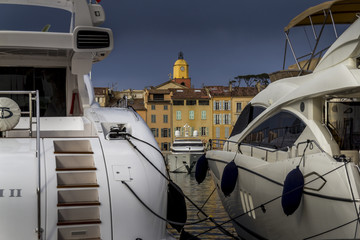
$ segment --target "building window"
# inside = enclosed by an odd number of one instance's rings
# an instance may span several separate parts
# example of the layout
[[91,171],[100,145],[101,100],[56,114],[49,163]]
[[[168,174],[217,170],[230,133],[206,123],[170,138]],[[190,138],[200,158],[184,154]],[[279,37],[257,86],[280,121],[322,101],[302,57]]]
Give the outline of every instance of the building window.
[[164,142],[162,143],[161,144],[161,150],[164,151],[168,151],[169,149],[170,143]]
[[153,100],[158,101],[163,101],[164,99],[164,94],[154,94],[153,96]]
[[221,114],[214,114],[214,124],[219,125],[217,124],[221,124]]
[[194,111],[189,111],[189,118],[190,120],[194,120]]
[[206,111],[204,110],[202,111],[201,112],[201,118],[202,120],[206,120]]
[[163,115],[163,123],[168,123],[168,115]]
[[201,134],[200,132],[201,136],[208,136],[208,127],[201,127]]
[[151,110],[155,110],[156,109],[155,105],[151,105]]
[[237,102],[236,105],[236,112],[239,113],[242,111],[242,103],[241,102]]
[[198,104],[201,105],[209,105],[209,100],[198,100]]
[[168,110],[168,105],[164,105],[164,110]]
[[161,131],[161,137],[165,137],[163,138],[167,137],[171,137],[170,134],[171,129],[166,128],[162,128]]
[[214,101],[214,110],[221,110],[221,101]]
[[156,123],[156,115],[151,115],[151,123]]
[[228,101],[223,101],[223,110],[231,110],[231,101],[230,100]]
[[230,131],[229,127],[225,127],[225,138],[227,139],[228,138],[230,134],[229,135]]
[[181,111],[176,111],[176,120],[181,120]]
[[223,114],[223,124],[231,124],[231,114]]
[[170,133],[171,129],[169,128],[162,128],[161,131],[161,137],[171,137]]
[[154,137],[158,137],[158,131],[159,133],[158,128],[151,128],[151,132],[153,133]]
[[220,138],[220,127],[216,127],[216,138]]
[[196,100],[186,100],[186,105],[196,105]]
[[173,100],[173,105],[184,105],[184,100]]

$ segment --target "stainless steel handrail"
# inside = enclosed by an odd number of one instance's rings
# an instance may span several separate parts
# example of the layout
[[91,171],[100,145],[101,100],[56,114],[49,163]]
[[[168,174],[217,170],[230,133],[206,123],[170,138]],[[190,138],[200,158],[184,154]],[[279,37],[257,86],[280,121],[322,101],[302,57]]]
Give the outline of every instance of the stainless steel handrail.
[[[229,140],[217,139],[210,139],[209,141],[209,145],[207,148],[208,150],[217,149],[222,149],[226,151],[229,151],[229,145],[230,143],[234,143],[238,146],[238,150],[241,152],[240,146],[247,146],[251,148],[250,150],[251,150],[250,156],[253,156],[253,149],[257,149],[265,151],[265,161],[267,161],[268,153],[276,153],[280,151],[284,151],[289,152],[293,146],[294,147],[296,148],[296,154],[295,154],[298,158],[299,154],[298,152],[299,150],[299,146],[305,144],[310,144],[314,143],[317,148],[322,152],[325,152],[318,143],[314,140],[309,140],[297,143],[296,145],[288,146],[282,148],[271,150],[265,147],[253,145],[245,143],[240,143],[233,141]],[[213,145],[217,143],[219,143],[220,146],[218,148],[214,148]],[[225,150],[224,148],[225,144],[227,144],[227,148]]]

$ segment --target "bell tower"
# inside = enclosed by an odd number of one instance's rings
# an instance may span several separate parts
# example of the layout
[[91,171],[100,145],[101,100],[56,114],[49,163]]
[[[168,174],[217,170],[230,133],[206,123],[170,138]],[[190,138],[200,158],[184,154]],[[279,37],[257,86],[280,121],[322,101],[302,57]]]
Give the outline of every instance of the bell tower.
[[189,88],[191,88],[191,80],[189,77],[189,66],[185,60],[184,61],[183,53],[181,52],[179,52],[178,59],[174,64],[173,71],[173,81],[177,83],[185,86]]

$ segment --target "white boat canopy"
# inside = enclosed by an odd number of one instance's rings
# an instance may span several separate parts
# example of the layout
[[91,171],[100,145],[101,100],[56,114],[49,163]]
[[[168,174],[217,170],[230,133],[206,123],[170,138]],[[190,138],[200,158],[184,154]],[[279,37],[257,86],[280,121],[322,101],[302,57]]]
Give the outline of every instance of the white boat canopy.
[[74,4],[73,1],[75,0],[0,0],[0,4],[15,4],[22,5],[41,6],[46,7],[57,8],[61,9],[66,10],[72,13],[74,8],[73,5]]
[[[334,22],[337,24],[350,24],[354,22],[358,18],[357,16],[360,12],[360,0],[334,0],[326,2],[320,4],[309,8],[291,20],[290,22],[284,29],[285,32],[289,31],[292,28],[298,26],[314,25],[323,24],[331,24]],[[327,15],[330,14],[330,17]]]

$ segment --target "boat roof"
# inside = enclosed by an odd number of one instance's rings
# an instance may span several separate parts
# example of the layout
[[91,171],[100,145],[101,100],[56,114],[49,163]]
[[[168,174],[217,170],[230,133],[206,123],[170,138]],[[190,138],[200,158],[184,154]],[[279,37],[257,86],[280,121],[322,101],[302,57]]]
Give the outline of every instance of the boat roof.
[[22,5],[39,6],[55,8],[66,10],[70,12],[73,12],[74,10],[73,4],[73,0],[0,0],[0,4],[15,4]]
[[[310,25],[312,24],[316,25],[321,24],[332,24],[332,18],[336,24],[350,24],[354,22],[358,18],[357,15],[360,11],[360,0],[334,0],[332,1],[328,1],[315,6],[309,8],[292,19],[289,23],[284,29],[285,32],[289,31],[293,27]],[[325,11],[330,11],[331,17],[326,17],[324,13],[328,13]]]

